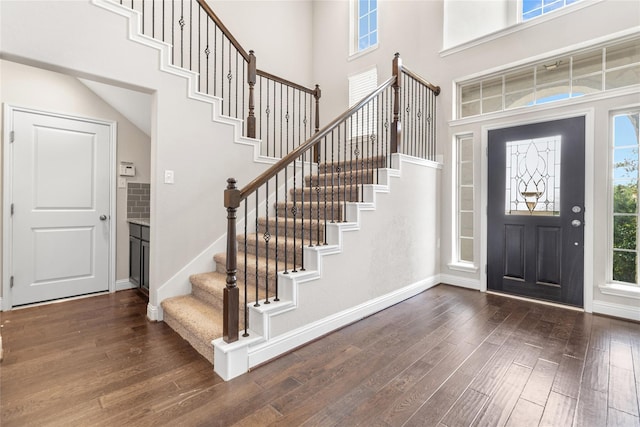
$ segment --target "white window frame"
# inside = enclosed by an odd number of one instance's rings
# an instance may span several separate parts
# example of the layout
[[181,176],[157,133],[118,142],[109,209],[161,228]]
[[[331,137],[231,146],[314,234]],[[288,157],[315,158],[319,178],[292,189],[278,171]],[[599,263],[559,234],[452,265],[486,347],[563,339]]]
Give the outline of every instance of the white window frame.
[[582,0],[577,0],[573,1],[569,4],[567,4],[567,0],[557,0],[553,2],[562,3],[561,7],[545,12],[544,9],[544,0],[540,0],[541,4],[540,9],[542,9],[540,14],[525,20],[523,14],[524,16],[524,0],[518,0],[518,7],[517,22],[528,22],[544,16],[548,16],[549,13],[552,13],[580,3]]
[[380,11],[379,4],[376,5],[376,24],[377,40],[375,44],[361,50],[359,48],[359,0],[351,0],[350,3],[350,45],[349,54],[350,52],[349,60],[351,60],[377,49],[380,40],[379,21],[379,13]]
[[[452,217],[452,246],[451,261],[448,265],[449,269],[465,272],[476,272],[479,256],[477,248],[477,242],[478,236],[475,218],[477,210],[476,195],[476,184],[475,175],[476,171],[475,156],[475,135],[471,132],[467,132],[454,135],[453,140],[452,179],[452,210],[455,214]],[[469,239],[469,236],[462,237],[460,227],[461,225],[460,216],[462,212],[461,207],[461,190],[462,186],[460,176],[462,160],[461,155],[461,141],[470,139],[472,144],[471,159],[463,161],[472,165],[472,180],[471,184],[464,184],[464,187],[472,189],[473,199],[471,211],[464,210],[465,213],[471,212],[473,215],[473,230],[471,238],[473,247],[473,261],[461,260],[461,238]]]
[[[608,243],[607,248],[607,258],[608,256],[607,268],[606,283],[599,286],[601,293],[606,294],[620,296],[630,298],[640,299],[640,283],[633,283],[617,281],[613,279],[614,230],[614,179],[613,172],[614,168],[615,142],[615,131],[614,120],[616,116],[627,114],[635,114],[640,113],[640,105],[620,110],[611,111],[609,115],[609,155],[608,162],[609,166],[608,195],[608,216],[607,239]],[[640,221],[640,213],[636,213],[637,221]],[[639,246],[637,241],[636,248]],[[636,256],[640,256],[639,252]]]

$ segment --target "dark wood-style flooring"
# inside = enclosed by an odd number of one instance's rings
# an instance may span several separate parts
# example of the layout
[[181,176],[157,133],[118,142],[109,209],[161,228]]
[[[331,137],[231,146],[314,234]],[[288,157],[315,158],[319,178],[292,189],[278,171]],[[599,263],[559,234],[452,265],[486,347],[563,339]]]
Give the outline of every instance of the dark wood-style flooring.
[[227,383],[214,374],[210,364],[163,323],[147,322],[145,302],[135,290],[2,313],[5,359],[0,365],[1,426],[193,426],[266,426],[477,426],[639,426],[640,384],[640,324],[441,285],[343,329]]

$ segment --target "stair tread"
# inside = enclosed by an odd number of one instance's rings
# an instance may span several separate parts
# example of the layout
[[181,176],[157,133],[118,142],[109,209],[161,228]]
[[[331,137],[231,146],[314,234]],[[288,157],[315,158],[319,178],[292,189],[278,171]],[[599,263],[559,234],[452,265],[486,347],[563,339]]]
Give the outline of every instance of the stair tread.
[[[191,275],[190,280],[193,287],[196,287],[222,300],[224,288],[226,287],[226,275],[218,272],[212,272],[202,273]],[[266,294],[265,290],[259,286],[258,291],[260,300],[264,299]],[[240,301],[244,301],[244,286],[240,285],[238,287],[240,295]],[[251,287],[249,300],[253,301],[251,298],[255,296],[255,288]]]
[[168,313],[179,322],[183,327],[202,340],[208,342],[214,339],[222,336],[222,314],[219,310],[212,306],[203,302],[192,295],[184,295],[165,299],[161,304],[164,311]]

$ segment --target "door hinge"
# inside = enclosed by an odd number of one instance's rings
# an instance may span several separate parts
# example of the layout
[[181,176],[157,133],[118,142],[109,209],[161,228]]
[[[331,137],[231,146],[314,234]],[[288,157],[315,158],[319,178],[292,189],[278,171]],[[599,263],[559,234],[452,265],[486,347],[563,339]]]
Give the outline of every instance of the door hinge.
[[15,139],[15,131],[10,131],[9,137],[10,141],[10,143],[13,143]]
[[13,288],[14,284],[14,276],[11,276],[10,279],[10,288]]
[[10,215],[13,216],[14,212],[14,205],[15,204],[11,203],[10,210]]

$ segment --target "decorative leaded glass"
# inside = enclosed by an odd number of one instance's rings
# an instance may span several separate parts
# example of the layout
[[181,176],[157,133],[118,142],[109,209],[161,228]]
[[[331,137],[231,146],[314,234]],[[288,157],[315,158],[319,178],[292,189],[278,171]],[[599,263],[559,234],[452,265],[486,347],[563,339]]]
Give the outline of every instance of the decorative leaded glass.
[[560,172],[561,150],[561,136],[555,136],[526,140],[506,142],[506,200],[505,209],[507,215],[537,215],[558,216],[560,212]]

